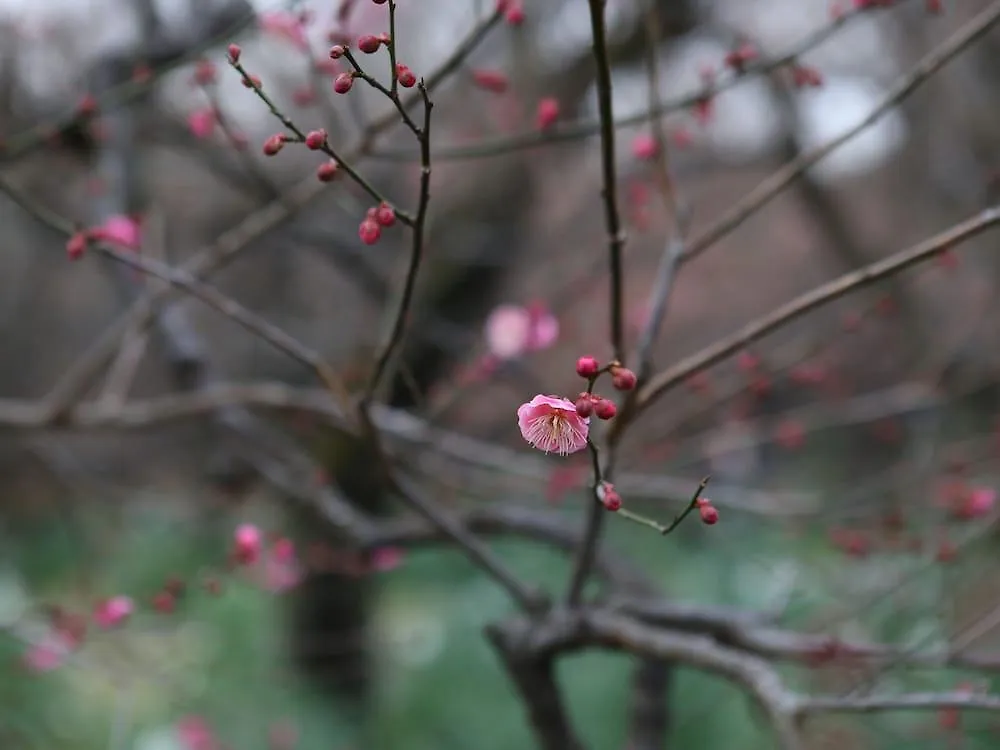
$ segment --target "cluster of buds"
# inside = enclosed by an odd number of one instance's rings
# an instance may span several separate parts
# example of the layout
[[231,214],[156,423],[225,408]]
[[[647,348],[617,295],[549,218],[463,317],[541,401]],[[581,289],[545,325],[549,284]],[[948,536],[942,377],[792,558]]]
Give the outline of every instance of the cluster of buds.
[[748,42],[744,42],[736,48],[728,53],[725,57],[724,64],[731,69],[737,74],[743,74],[746,70],[747,65],[757,59],[758,52],[755,46]]
[[382,228],[392,227],[396,221],[395,211],[388,203],[382,202],[377,206],[369,208],[364,219],[359,226],[359,237],[365,245],[373,245],[380,239]]
[[594,384],[601,374],[606,373],[611,374],[612,384],[615,389],[621,391],[629,391],[635,388],[637,380],[635,373],[617,362],[613,362],[606,366],[602,366],[598,360],[591,356],[583,356],[578,359],[576,365],[576,371],[579,376],[589,381],[588,391],[580,393],[575,403],[576,412],[582,417],[588,417],[592,414],[596,415],[599,419],[606,420],[613,418],[617,412],[617,408],[614,402],[593,393]]

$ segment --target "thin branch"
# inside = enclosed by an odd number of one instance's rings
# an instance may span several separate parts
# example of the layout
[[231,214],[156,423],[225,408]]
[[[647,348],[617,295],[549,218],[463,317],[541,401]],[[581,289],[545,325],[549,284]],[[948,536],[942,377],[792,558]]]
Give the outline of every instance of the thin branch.
[[[1000,223],[1000,207],[992,207],[974,217],[912,247],[820,286],[765,315],[751,322],[735,333],[686,358],[672,367],[654,376],[640,391],[637,401],[637,409],[645,408],[671,388],[693,374],[710,367],[753,342],[813,310],[859,289],[877,282],[942,253]],[[997,14],[1000,19],[1000,3],[997,3]]]
[[417,83],[424,102],[423,128],[415,131],[419,142],[421,154],[421,172],[417,213],[412,225],[413,236],[410,257],[405,279],[398,306],[388,338],[380,352],[362,402],[364,409],[369,406],[382,379],[386,374],[391,359],[402,342],[406,329],[419,271],[423,258],[425,242],[425,229],[430,199],[431,155],[430,127],[433,104],[429,97],[425,81]]
[[[868,15],[877,9],[858,7],[846,11],[825,25],[809,34],[785,53],[770,59],[748,63],[742,72],[716,78],[696,91],[653,106],[646,111],[614,120],[615,129],[640,125],[652,119],[687,110],[706,99],[710,99],[759,75],[768,74],[787,65],[794,64],[797,58],[817,47],[859,16]],[[603,122],[598,118],[558,124],[551,129],[541,132],[536,129],[512,135],[481,141],[465,146],[443,147],[436,152],[436,160],[444,161],[488,158],[520,150],[581,139],[600,134]],[[397,161],[412,160],[412,155],[404,151],[377,150],[371,154],[373,158]]]
[[348,410],[350,397],[343,382],[319,352],[307,346],[297,339],[211,286],[182,271],[158,262],[108,245],[98,248],[102,253],[118,262],[157,277],[185,291],[193,297],[203,302],[292,358],[312,369],[323,384],[339,402],[342,409]]
[[693,259],[725,237],[778,195],[806,170],[871,126],[913,92],[925,81],[987,32],[1000,21],[1000,2],[993,2],[937,47],[925,56],[907,73],[899,78],[882,100],[869,114],[855,125],[819,147],[803,153],[767,178],[708,227],[690,239],[686,250],[678,262],[683,264]]
[[[218,237],[216,241],[191,257],[181,268],[195,277],[205,276],[224,266],[233,259],[253,240],[278,227],[297,211],[325,192],[326,185],[311,176],[284,192],[282,200],[276,200],[247,215],[245,219]],[[176,296],[173,289],[146,292],[138,298],[127,312],[115,321],[67,371],[47,396],[46,404],[55,413],[62,413],[77,399],[105,364],[117,351],[120,338],[131,324],[144,331],[161,307]],[[502,19],[502,12],[497,10],[473,27],[445,61],[425,79],[428,92],[432,91],[448,77]],[[357,146],[349,150],[348,159],[353,160],[369,154],[378,137],[397,124],[397,114],[392,110],[370,124]],[[420,92],[412,92],[412,96],[403,98],[403,106],[410,106],[421,98]]]
[[403,477],[392,477],[391,486],[409,506],[423,517],[451,541],[475,564],[481,568],[492,578],[497,581],[524,610],[530,612],[538,611],[547,607],[547,599],[543,593],[522,583],[507,567],[485,544],[470,533],[461,521],[440,508],[412,482]]
[[618,362],[625,362],[624,345],[622,255],[625,242],[625,235],[621,225],[617,200],[617,185],[615,139],[612,93],[612,80],[607,48],[606,27],[604,16],[605,0],[588,0],[590,12],[593,56],[597,71],[596,81],[597,85],[599,116],[601,127],[602,192],[608,241],[608,256],[610,291],[609,297],[610,311],[610,339],[614,357]]

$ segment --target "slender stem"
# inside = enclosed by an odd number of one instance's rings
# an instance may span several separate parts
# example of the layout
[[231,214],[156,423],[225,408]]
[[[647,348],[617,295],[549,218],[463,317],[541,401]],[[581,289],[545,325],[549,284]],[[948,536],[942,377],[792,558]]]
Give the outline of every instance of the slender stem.
[[412,225],[413,239],[409,263],[403,289],[391,331],[376,361],[375,367],[362,401],[362,408],[370,406],[378,386],[388,369],[391,358],[401,343],[404,336],[424,251],[425,239],[425,227],[430,199],[431,161],[431,146],[430,133],[433,104],[429,96],[425,83],[422,79],[418,84],[424,103],[424,114],[423,125],[418,134],[421,154],[421,173],[417,214]]
[[[304,142],[307,134],[293,122],[273,101],[253,79],[241,63],[230,60],[229,64],[241,75],[244,85],[248,86],[267,107],[273,116],[292,134],[297,142]],[[319,150],[336,161],[338,166],[342,170],[377,203],[385,203],[391,205],[389,201],[351,165],[350,161],[332,147],[327,139]],[[394,211],[398,220],[405,225],[412,225],[413,219],[405,212],[394,207]]]
[[[394,103],[399,107],[398,92],[398,88],[399,84],[397,67],[396,46],[396,5],[395,0],[388,0],[389,22],[389,41],[387,45],[389,54],[391,87],[389,94]],[[400,107],[401,113],[405,121],[411,122],[408,115],[404,109]]]
[[710,478],[706,476],[701,481],[695,491],[689,503],[683,511],[677,515],[669,525],[661,530],[661,535],[666,535],[670,533],[679,526],[688,515],[698,506],[698,502],[709,481]]
[[589,0],[594,61],[597,67],[597,86],[601,139],[601,153],[603,180],[602,192],[608,238],[608,255],[610,290],[610,336],[614,358],[620,362],[624,362],[623,286],[622,259],[625,237],[621,224],[617,200],[617,181],[615,157],[615,137],[610,62],[608,58],[604,10],[605,0]]
[[752,321],[735,333],[718,341],[654,376],[640,391],[636,403],[637,411],[647,407],[668,390],[693,374],[708,368],[757,340],[813,310],[863,287],[868,286],[942,253],[1000,223],[1000,206],[994,206],[972,218],[918,244],[858,270],[844,275],[806,293],[765,315]]

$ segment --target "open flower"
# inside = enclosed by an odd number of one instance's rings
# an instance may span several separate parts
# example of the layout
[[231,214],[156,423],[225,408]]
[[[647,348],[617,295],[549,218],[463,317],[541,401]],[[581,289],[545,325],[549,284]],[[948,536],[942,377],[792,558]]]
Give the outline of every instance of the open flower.
[[531,401],[520,406],[517,411],[519,428],[524,439],[534,447],[547,453],[554,452],[565,455],[582,450],[586,446],[589,429],[589,417],[580,417],[572,401],[556,396],[536,395]]

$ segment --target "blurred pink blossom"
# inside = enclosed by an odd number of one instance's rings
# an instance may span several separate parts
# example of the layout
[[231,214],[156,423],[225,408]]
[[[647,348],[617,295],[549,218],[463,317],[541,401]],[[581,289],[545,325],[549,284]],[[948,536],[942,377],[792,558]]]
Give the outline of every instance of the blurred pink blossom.
[[380,572],[384,572],[392,570],[399,567],[402,563],[404,553],[402,549],[397,547],[380,547],[373,551],[371,557],[371,566],[373,570]]
[[188,117],[187,121],[189,129],[194,137],[202,140],[210,137],[213,133],[217,120],[215,112],[212,108],[204,108],[191,113]]
[[553,345],[559,337],[559,322],[543,303],[536,302],[526,306],[502,305],[495,308],[488,318],[486,324],[486,342],[491,354],[498,359],[512,359],[533,351],[543,350]]
[[50,671],[60,666],[76,645],[68,635],[54,629],[39,642],[31,646],[24,657],[24,664],[30,671],[42,673]]
[[94,611],[94,620],[101,628],[108,629],[115,627],[125,622],[133,612],[134,606],[130,597],[119,595],[99,602]]
[[92,238],[99,241],[108,241],[134,250],[139,248],[141,244],[141,230],[138,222],[130,217],[122,215],[116,215],[109,218],[101,225],[93,229],[91,233]]
[[302,50],[308,50],[309,46],[302,21],[296,14],[286,11],[271,11],[260,14],[259,19],[260,28],[265,32],[286,40]]
[[178,721],[175,728],[178,740],[185,750],[215,750],[218,746],[215,734],[211,727],[205,719],[196,715],[191,715],[183,718]]

